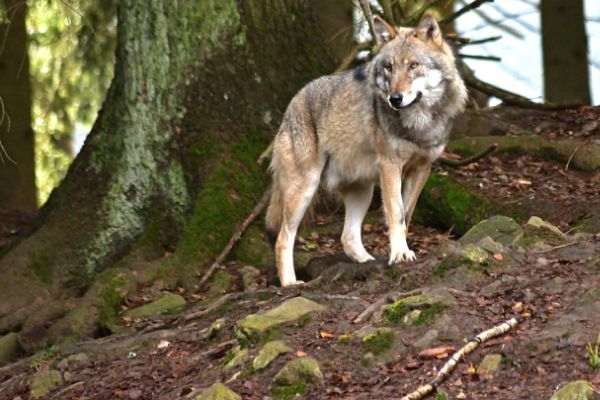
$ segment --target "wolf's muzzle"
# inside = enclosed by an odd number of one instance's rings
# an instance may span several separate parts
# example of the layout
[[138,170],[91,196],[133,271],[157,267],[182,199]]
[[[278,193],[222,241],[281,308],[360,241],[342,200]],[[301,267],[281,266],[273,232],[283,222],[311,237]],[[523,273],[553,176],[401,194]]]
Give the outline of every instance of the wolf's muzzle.
[[402,104],[403,96],[401,93],[392,93],[394,94],[390,95],[388,100],[390,104],[394,109],[398,109],[402,108]]

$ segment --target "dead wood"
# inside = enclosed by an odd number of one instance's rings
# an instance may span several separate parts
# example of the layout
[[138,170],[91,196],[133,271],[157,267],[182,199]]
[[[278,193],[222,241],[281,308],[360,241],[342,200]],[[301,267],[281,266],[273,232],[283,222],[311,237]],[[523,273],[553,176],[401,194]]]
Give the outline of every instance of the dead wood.
[[402,397],[401,400],[418,400],[430,393],[442,382],[446,379],[457,364],[464,356],[470,353],[477,348],[480,344],[485,342],[490,339],[503,334],[515,328],[521,320],[520,318],[513,318],[479,334],[451,356],[448,361],[444,364],[435,377],[429,383],[418,388],[413,392]]
[[494,143],[486,149],[479,153],[469,157],[467,157],[461,160],[454,160],[442,157],[437,160],[440,164],[453,167],[458,167],[468,165],[473,163],[483,158],[494,151],[498,148],[498,144]]

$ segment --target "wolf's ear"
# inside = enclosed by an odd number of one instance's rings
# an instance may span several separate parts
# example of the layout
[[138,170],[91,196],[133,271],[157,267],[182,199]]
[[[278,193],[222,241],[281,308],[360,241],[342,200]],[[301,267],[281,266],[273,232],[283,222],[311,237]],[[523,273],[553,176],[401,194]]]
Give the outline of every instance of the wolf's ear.
[[436,46],[441,46],[443,42],[441,30],[435,18],[431,13],[425,13],[421,19],[418,25],[415,30],[415,33],[418,38],[425,42],[432,41]]
[[374,24],[375,34],[381,38],[384,43],[391,40],[397,36],[397,30],[380,17],[378,16],[374,16],[373,21]]

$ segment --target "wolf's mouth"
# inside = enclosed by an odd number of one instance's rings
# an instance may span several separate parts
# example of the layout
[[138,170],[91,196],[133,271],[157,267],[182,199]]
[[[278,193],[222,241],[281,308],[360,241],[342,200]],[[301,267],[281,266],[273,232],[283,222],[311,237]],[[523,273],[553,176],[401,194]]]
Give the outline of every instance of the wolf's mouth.
[[398,102],[397,100],[396,102],[388,101],[390,105],[393,109],[400,110],[400,109],[407,108],[419,102],[422,97],[422,93],[421,91],[417,91],[417,93],[414,99],[409,103],[405,105],[401,105],[401,100]]

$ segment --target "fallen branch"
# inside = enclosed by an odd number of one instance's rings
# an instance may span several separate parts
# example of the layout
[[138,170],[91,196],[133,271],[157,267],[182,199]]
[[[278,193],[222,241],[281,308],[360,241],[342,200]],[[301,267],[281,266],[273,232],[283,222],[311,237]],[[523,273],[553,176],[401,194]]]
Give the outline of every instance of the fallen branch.
[[437,386],[446,379],[457,364],[464,356],[470,353],[474,350],[481,344],[494,337],[504,334],[517,326],[521,319],[513,318],[505,322],[481,333],[452,355],[432,380],[427,384],[418,388],[413,392],[401,398],[401,400],[418,400],[430,393],[434,391]]
[[493,2],[495,0],[475,0],[454,13],[444,18],[439,22],[442,24],[448,24],[464,14],[479,7],[485,3],[489,2]]
[[454,167],[458,167],[468,165],[473,163],[486,156],[494,151],[498,148],[498,144],[494,143],[494,144],[490,146],[486,149],[479,153],[469,157],[467,157],[461,160],[454,160],[442,157],[438,159],[438,162],[443,165]]
[[211,276],[218,269],[229,254],[235,245],[240,239],[243,234],[260,213],[264,210],[269,200],[271,191],[270,187],[266,189],[261,198],[250,213],[235,230],[233,235],[228,242],[225,247],[215,260],[211,266],[202,277],[199,282],[198,287],[202,287]]
[[506,104],[518,106],[524,108],[547,110],[559,110],[573,108],[577,108],[581,106],[579,103],[567,104],[537,103],[517,94],[513,93],[477,79],[473,74],[464,74],[463,78],[466,84],[472,88],[476,89],[488,95],[496,97],[500,99]]

